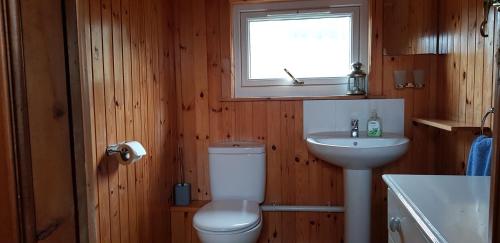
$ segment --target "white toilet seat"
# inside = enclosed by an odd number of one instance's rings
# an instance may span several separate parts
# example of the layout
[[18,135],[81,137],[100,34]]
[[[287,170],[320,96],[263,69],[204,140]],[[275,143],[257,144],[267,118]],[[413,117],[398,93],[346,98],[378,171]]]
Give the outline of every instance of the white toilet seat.
[[243,200],[220,200],[218,201],[213,201],[207,204],[199,210],[196,213],[193,219],[193,223],[196,228],[201,230],[213,232],[228,232],[245,231],[254,227],[261,221],[261,211],[258,203],[253,201]]
[[262,226],[262,214],[258,203],[253,201],[241,200],[222,200],[218,201],[212,201],[197,211],[193,219],[193,225],[196,230],[201,241],[205,243],[239,242],[244,243],[251,243],[256,242],[260,233]]
[[229,232],[209,232],[196,229],[199,240],[203,243],[256,243],[260,235],[262,228],[262,220],[260,223],[255,227],[244,232],[233,233]]

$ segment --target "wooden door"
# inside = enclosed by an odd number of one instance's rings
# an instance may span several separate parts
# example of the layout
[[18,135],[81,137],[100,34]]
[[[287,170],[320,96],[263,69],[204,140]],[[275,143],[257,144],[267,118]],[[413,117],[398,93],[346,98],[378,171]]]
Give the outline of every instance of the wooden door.
[[11,211],[10,232],[15,232],[8,238],[0,230],[1,242],[77,242],[78,235],[73,170],[73,155],[71,127],[71,115],[68,88],[68,67],[75,64],[68,62],[66,47],[65,14],[63,1],[55,0],[41,1],[19,0],[1,0],[2,28],[0,43],[2,47],[1,59],[0,106],[0,137],[1,143],[0,150],[2,173],[0,182],[6,178],[8,183],[14,183],[7,192],[16,196],[13,202],[6,200],[1,204],[2,210],[5,204]]
[[36,237],[37,241],[54,242],[76,242],[75,205],[72,164],[72,157],[69,102],[67,78],[67,71],[62,4],[60,0],[48,0],[40,1],[20,0],[21,13],[25,77],[26,81],[27,107],[30,139],[34,205],[35,211],[35,223]]

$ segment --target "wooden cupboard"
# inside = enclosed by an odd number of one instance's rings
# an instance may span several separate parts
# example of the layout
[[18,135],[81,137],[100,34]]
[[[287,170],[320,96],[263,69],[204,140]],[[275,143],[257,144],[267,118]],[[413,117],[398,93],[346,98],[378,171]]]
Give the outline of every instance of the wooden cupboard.
[[438,3],[441,1],[431,0],[421,0],[417,1],[409,0],[383,0],[384,7],[383,28],[384,32],[383,49],[385,55],[404,55],[427,54],[437,54],[438,38],[437,40],[438,32],[437,28],[438,26]]

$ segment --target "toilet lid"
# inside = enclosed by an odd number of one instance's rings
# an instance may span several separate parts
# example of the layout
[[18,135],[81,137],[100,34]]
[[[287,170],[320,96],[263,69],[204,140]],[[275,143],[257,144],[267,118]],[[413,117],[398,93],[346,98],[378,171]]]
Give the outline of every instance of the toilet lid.
[[213,201],[207,204],[199,210],[196,213],[193,220],[194,226],[198,229],[215,232],[219,232],[240,231],[248,228],[252,228],[260,222],[261,214],[259,205],[257,202],[244,200],[223,200],[219,201]]

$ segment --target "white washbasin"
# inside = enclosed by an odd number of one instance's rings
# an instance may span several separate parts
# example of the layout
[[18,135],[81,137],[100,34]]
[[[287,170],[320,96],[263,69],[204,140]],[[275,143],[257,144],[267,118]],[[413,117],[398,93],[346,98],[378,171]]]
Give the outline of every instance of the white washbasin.
[[322,133],[317,133],[309,134],[306,139],[308,148],[312,154],[325,161],[330,163],[347,169],[358,170],[364,170],[382,166],[398,159],[407,152],[409,145],[409,139],[403,136],[389,133],[384,133],[383,137],[377,138],[370,138],[365,135],[358,138],[351,138],[349,132],[326,132]]

